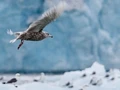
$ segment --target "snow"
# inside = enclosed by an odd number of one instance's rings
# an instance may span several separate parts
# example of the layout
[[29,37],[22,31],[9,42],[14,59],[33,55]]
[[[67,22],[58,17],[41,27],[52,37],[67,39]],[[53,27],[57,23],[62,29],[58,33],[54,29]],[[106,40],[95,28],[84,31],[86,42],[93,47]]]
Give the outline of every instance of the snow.
[[[117,69],[111,69],[111,70],[106,72],[104,65],[100,64],[97,62],[95,62],[91,67],[81,71],[75,71],[65,72],[64,74],[58,75],[45,75],[44,73],[31,75],[22,74],[19,78],[20,78],[17,83],[11,84],[2,84],[3,81],[6,81],[15,76],[13,75],[0,75],[4,77],[4,78],[2,81],[1,79],[0,90],[40,90],[38,89],[43,90],[119,90],[120,88],[120,84],[119,86],[120,80],[120,71]],[[105,77],[108,73],[109,77]],[[36,79],[37,81],[32,81]]]

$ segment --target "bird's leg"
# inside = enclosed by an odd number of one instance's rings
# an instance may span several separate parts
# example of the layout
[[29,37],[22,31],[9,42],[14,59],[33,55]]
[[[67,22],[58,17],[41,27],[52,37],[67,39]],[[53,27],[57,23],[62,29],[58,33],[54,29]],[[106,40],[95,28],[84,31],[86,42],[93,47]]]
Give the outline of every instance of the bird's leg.
[[21,42],[18,47],[18,49],[23,45],[24,41],[25,40],[21,40]]

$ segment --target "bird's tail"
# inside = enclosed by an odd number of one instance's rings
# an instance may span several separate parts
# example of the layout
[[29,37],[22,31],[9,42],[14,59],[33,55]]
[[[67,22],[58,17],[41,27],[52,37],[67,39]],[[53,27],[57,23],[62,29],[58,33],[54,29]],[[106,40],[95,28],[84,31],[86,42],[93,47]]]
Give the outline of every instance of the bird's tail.
[[17,38],[10,40],[10,43],[14,43],[17,39]]
[[14,35],[16,38],[12,40],[10,40],[10,43],[13,43],[18,39],[19,35],[20,35],[24,32],[12,32],[10,29],[9,31],[8,29],[7,34],[12,35]]
[[14,34],[11,30],[12,29],[8,30],[7,29],[7,34],[11,35],[15,35]]
[[8,29],[7,34],[11,35],[15,35],[13,36],[17,37],[23,33],[24,32],[14,32],[10,30],[9,31]]

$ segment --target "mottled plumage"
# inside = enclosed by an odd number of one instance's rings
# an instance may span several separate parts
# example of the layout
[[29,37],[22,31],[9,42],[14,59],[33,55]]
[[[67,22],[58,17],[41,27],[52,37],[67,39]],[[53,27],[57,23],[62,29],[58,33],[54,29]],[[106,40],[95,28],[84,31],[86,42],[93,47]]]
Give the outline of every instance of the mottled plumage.
[[22,32],[13,32],[10,30],[9,29],[8,34],[13,35],[14,35],[17,37],[9,42],[12,43],[16,42],[15,41],[20,39],[21,41],[20,46],[19,44],[18,49],[21,47],[25,39],[26,40],[35,41],[39,41],[44,39],[48,37],[52,37],[50,38],[54,37],[48,33],[43,31],[43,28],[50,23],[60,16],[60,15],[63,11],[65,7],[66,3],[64,2],[59,3],[57,6],[56,6],[52,8],[44,13],[43,13],[41,17],[30,25],[27,30],[26,30]]
[[48,34],[50,33],[40,32],[28,32],[30,33],[25,33],[20,36],[19,39],[24,40],[37,41],[43,40],[44,38],[49,37],[47,36],[54,37]]

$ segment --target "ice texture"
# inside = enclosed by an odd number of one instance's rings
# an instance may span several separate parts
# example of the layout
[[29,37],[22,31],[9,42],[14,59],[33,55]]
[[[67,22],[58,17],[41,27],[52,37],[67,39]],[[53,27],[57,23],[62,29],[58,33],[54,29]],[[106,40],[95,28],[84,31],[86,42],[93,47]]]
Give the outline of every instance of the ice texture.
[[28,72],[37,71],[51,71],[70,70],[83,69],[88,67],[92,65],[94,63],[93,62],[97,61],[105,65],[105,68],[109,69],[110,68],[120,68],[120,48],[119,50],[120,44],[120,35],[119,37],[120,31],[120,4],[120,0],[66,0],[62,0],[67,2],[68,6],[63,14],[57,19],[44,28],[44,30],[48,32],[54,36],[54,38],[52,39],[48,39],[38,42],[25,42],[23,46],[22,46],[20,50],[17,50],[17,47],[20,42],[20,40],[13,44],[10,44],[9,41],[10,40],[15,37],[8,36],[7,33],[7,29],[10,29],[15,32],[18,31],[22,31],[26,30],[26,29],[32,21],[36,20],[42,13],[53,6],[58,4],[61,0],[5,0],[1,0],[0,3],[0,43],[0,72],[15,71],[30,71]]

